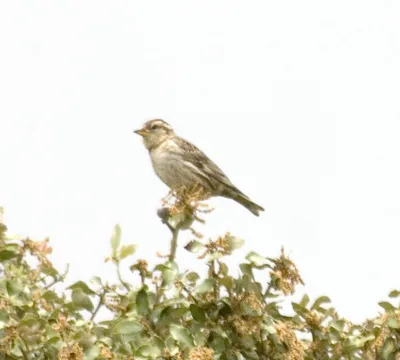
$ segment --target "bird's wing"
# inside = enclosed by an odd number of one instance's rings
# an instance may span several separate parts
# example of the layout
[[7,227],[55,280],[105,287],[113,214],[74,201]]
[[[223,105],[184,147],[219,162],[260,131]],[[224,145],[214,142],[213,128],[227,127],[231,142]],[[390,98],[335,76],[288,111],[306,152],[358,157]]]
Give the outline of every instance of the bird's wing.
[[232,183],[229,179],[220,168],[199,149],[194,145],[180,137],[174,137],[173,140],[178,147],[183,150],[183,159],[190,164],[195,171],[209,182],[215,189],[219,188],[221,184],[228,187],[240,192]]

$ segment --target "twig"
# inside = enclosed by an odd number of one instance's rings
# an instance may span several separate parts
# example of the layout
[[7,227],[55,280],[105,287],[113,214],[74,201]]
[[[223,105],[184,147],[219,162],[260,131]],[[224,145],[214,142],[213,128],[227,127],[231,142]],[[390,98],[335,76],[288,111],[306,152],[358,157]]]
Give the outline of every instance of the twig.
[[118,278],[121,283],[126,289],[129,293],[130,289],[129,284],[125,282],[122,278],[120,270],[120,261],[116,261],[117,272]]
[[104,289],[103,291],[99,296],[100,298],[98,303],[90,319],[92,321],[93,321],[99,310],[103,304],[104,302],[104,298],[106,294],[106,292]]
[[67,264],[65,272],[59,277],[56,279],[55,279],[50,283],[44,287],[44,289],[48,289],[57,283],[62,282],[64,281],[68,273],[69,269],[69,264]]
[[172,234],[173,234],[171,241],[171,245],[169,257],[169,261],[172,262],[175,260],[177,247],[178,243],[178,240],[179,228],[172,230]]
[[267,288],[263,296],[263,297],[265,300],[268,296],[272,288],[272,281],[269,282],[271,283],[269,283]]

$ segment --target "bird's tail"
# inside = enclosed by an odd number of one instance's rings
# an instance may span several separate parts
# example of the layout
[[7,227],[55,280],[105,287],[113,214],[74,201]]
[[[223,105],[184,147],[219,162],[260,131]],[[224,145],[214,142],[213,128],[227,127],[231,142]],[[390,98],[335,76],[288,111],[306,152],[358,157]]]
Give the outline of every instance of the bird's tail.
[[265,209],[252,201],[244,194],[237,189],[234,190],[236,191],[231,191],[227,192],[223,195],[234,200],[246,208],[256,216],[259,216],[259,212],[264,210]]

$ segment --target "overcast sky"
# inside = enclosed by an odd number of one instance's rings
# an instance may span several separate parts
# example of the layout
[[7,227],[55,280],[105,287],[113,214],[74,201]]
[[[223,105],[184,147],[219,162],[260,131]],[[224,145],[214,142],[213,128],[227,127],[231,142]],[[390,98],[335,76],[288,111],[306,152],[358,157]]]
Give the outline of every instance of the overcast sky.
[[[160,116],[172,125],[178,134],[191,141],[208,154],[241,190],[267,210],[258,218],[229,199],[214,199],[215,210],[208,218],[207,225],[197,227],[209,238],[228,231],[247,240],[236,261],[252,249],[269,256],[276,256],[283,245],[298,266],[306,284],[298,293],[330,296],[339,312],[350,319],[359,320],[377,314],[377,304],[392,288],[399,288],[400,210],[400,1],[296,1],[70,1],[0,1],[0,204],[5,207],[5,219],[10,231],[41,238],[50,235],[55,264],[62,270],[66,262],[71,264],[69,282],[99,274],[108,279],[115,279],[114,267],[103,262],[109,251],[109,237],[115,223],[121,223],[124,243],[138,243],[137,256],[155,259],[155,251],[168,252],[169,232],[156,216],[156,210],[168,190],[153,172],[148,155],[138,136],[131,132],[146,120]],[[180,248],[178,255],[182,268],[194,266],[195,257]],[[191,238],[189,234],[182,234],[181,245]]]

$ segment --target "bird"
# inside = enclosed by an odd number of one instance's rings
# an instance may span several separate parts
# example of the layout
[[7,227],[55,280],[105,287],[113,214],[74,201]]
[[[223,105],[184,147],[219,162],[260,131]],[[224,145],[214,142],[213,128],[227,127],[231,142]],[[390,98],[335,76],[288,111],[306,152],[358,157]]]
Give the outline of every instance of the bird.
[[201,187],[205,194],[210,194],[206,197],[219,196],[232,199],[243,206],[256,216],[259,216],[259,212],[265,210],[261,206],[255,203],[235,186],[224,173],[209,157],[193,144],[176,135],[174,129],[165,121],[161,119],[155,119],[145,122],[142,128],[134,131],[138,135],[142,136],[144,145],[149,153],[154,170],[158,177],[172,190],[178,190],[183,187],[189,189],[197,186]]

